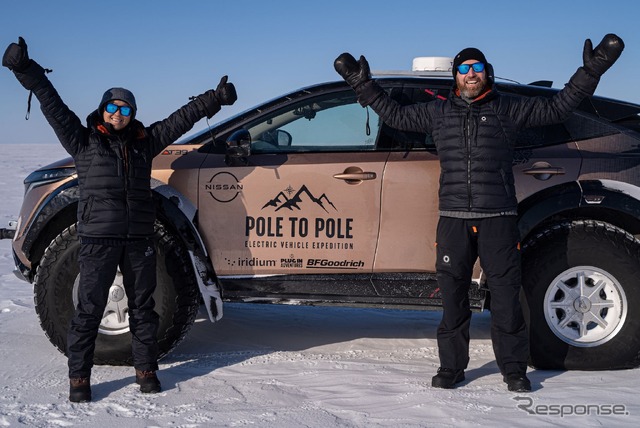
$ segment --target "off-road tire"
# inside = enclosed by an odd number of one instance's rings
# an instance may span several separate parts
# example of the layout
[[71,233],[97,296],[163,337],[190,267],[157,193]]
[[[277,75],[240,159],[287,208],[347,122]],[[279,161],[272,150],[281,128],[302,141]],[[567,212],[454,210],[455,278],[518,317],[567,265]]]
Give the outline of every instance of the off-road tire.
[[[160,318],[158,333],[159,359],[169,353],[186,335],[195,320],[200,304],[200,298],[194,272],[186,251],[179,241],[160,223],[156,222],[155,240],[157,251],[157,285],[154,297],[156,303],[155,310]],[[39,264],[34,282],[35,307],[41,326],[52,344],[66,354],[67,332],[69,323],[74,311],[73,290],[79,271],[77,260],[80,246],[75,223],[63,231],[50,243]],[[98,333],[94,360],[94,364],[125,365],[132,365],[131,334],[127,329],[108,334]]]
[[523,287],[526,300],[524,307],[530,335],[530,365],[542,369],[599,370],[633,368],[640,365],[640,285],[640,241],[632,235],[617,227],[601,221],[585,220],[575,220],[550,225],[530,236],[523,246]]

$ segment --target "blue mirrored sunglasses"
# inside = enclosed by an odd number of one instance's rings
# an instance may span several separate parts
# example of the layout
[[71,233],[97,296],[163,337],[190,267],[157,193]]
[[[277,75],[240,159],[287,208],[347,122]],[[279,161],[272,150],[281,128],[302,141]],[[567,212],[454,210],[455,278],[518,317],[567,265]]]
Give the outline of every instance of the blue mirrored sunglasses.
[[120,114],[125,117],[127,117],[131,115],[132,109],[130,106],[119,106],[115,104],[111,103],[108,103],[105,108],[106,113],[114,114],[119,110],[120,110]]
[[485,64],[481,62],[476,62],[478,63],[470,64],[462,64],[458,66],[458,72],[463,75],[468,73],[471,68],[473,68],[474,73],[479,73],[483,72],[485,68]]

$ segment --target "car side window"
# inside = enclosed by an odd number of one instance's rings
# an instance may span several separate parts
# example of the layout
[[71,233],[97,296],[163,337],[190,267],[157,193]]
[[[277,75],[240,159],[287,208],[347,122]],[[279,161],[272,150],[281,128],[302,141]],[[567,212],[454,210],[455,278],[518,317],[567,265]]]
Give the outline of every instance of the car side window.
[[[615,132],[611,127],[607,127],[591,119],[579,111],[595,114],[594,105],[586,98],[579,107],[568,119],[561,123],[519,130],[516,137],[515,148],[520,149],[527,149],[565,143],[572,141],[578,141],[585,138],[608,135]],[[531,97],[536,96],[550,98],[556,94],[557,90],[550,89],[543,87],[506,84],[499,84],[498,89],[503,93],[514,94],[518,96]]]
[[[383,123],[381,127],[378,142],[379,149],[386,150],[435,150],[435,144],[430,135],[424,133],[401,131],[390,127]],[[402,105],[429,102],[439,98],[444,100],[448,95],[449,89],[431,87],[397,86],[388,90],[390,97]]]
[[572,140],[571,136],[563,124],[553,124],[544,126],[522,129],[518,131],[514,145],[517,148],[533,148],[557,144],[566,143]]
[[349,90],[343,92],[327,94],[295,103],[266,116],[261,116],[259,120],[249,123],[246,127],[252,138],[251,152],[257,154],[277,153],[347,151],[367,151],[375,149],[375,141],[379,122],[377,114],[368,108],[364,108],[359,104],[353,91]]

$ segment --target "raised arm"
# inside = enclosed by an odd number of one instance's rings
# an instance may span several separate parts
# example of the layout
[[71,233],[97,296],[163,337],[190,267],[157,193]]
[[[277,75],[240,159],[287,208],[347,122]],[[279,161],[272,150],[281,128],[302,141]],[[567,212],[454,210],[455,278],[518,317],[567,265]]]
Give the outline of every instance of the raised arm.
[[516,115],[518,126],[527,127],[539,126],[563,121],[575,110],[586,97],[593,95],[601,77],[619,58],[624,48],[624,43],[621,38],[614,34],[607,34],[594,49],[590,38],[585,41],[583,51],[583,64],[570,79],[563,89],[550,99],[542,98],[532,98],[522,104]]
[[212,89],[192,99],[189,103],[179,109],[162,121],[154,123],[148,127],[148,131],[151,136],[154,145],[153,150],[154,154],[158,154],[167,146],[173,143],[192,128],[194,124],[204,117],[211,118],[220,110],[222,105],[231,105],[238,99],[234,85],[228,81],[228,77],[225,74],[221,79],[216,89]]
[[11,43],[7,48],[3,56],[2,65],[10,69],[25,89],[33,92],[40,103],[41,109],[46,119],[53,129],[64,148],[73,156],[78,152],[81,141],[85,141],[82,137],[87,130],[75,113],[67,107],[45,74],[45,69],[36,62],[29,58],[27,45],[23,38],[19,37],[18,43]]
[[355,92],[359,103],[363,106],[370,106],[386,124],[393,128],[405,131],[424,132],[431,133],[431,122],[427,107],[423,104],[418,104],[402,106],[394,100],[371,78],[369,64],[363,55],[357,61],[350,53],[343,53],[334,60],[334,68],[352,88]]

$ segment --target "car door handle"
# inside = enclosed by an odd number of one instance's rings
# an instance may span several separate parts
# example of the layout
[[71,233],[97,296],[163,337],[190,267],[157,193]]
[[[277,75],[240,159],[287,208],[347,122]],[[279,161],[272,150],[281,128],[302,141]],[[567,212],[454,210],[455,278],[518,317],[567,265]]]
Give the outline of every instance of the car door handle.
[[343,180],[347,181],[352,180],[374,180],[377,176],[375,172],[361,172],[359,173],[342,173],[333,175],[334,178]]
[[523,171],[525,174],[530,175],[546,174],[557,175],[561,175],[565,174],[564,168],[560,167],[547,167],[545,168],[530,168]]
[[342,173],[334,174],[333,178],[344,180],[347,184],[354,185],[358,184],[365,180],[371,180],[376,179],[377,175],[375,172],[370,172],[364,171],[358,167],[352,166],[346,168]]
[[541,180],[547,180],[555,175],[564,175],[565,171],[563,167],[552,167],[549,163],[545,162],[536,162],[530,168],[523,170],[523,174],[531,175],[535,178]]

